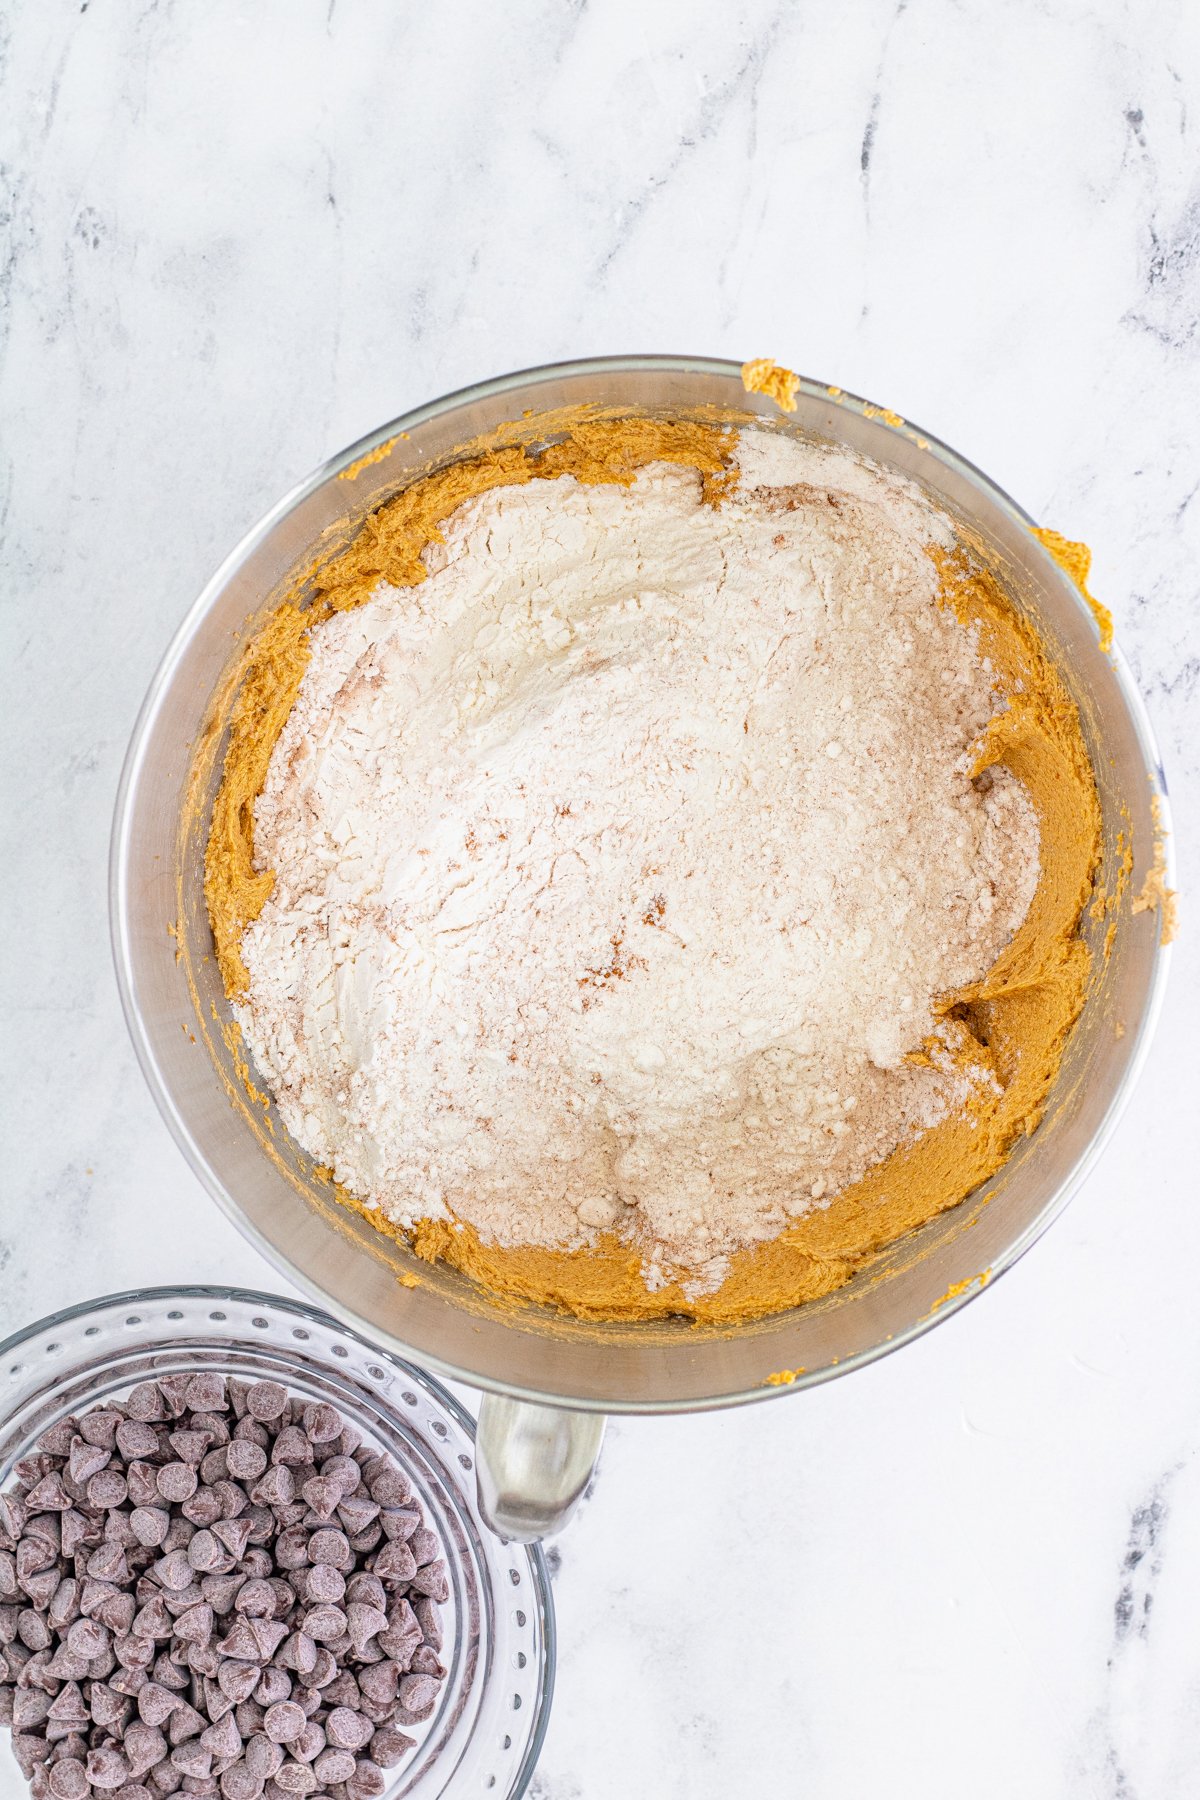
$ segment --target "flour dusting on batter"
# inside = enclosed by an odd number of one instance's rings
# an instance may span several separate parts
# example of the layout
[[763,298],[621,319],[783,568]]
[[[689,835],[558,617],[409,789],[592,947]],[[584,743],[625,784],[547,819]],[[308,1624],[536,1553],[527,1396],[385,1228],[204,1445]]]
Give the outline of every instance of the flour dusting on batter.
[[731,1252],[771,1237],[969,1101],[973,1082],[937,1002],[983,976],[1023,919],[1038,881],[1038,824],[1024,787],[1002,766],[972,779],[977,737],[1004,704],[974,632],[941,605],[930,546],[950,546],[950,528],[911,486],[849,455],[750,429],[739,436],[737,491],[712,508],[694,471],[656,463],[627,487],[582,485],[570,476],[492,490],[463,505],[425,556],[430,578],[325,620],[255,810],[255,863],[276,875],[272,895],[241,940],[250,982],[235,1011],[291,1134],[352,1192],[399,1224],[453,1215],[498,1244],[576,1247],[611,1229],[638,1245],[651,1288],[686,1272],[694,1293],[720,1285]]

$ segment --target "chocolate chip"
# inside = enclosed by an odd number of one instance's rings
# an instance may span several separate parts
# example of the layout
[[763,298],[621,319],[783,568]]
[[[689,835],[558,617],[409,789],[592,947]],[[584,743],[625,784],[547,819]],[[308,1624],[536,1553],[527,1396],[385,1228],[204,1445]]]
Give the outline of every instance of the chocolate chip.
[[422,1566],[430,1562],[439,1554],[440,1546],[437,1537],[425,1527],[420,1527],[411,1537],[408,1542],[418,1565]]
[[170,1760],[173,1766],[185,1776],[204,1778],[210,1776],[213,1760],[212,1752],[204,1748],[198,1736],[174,1746],[170,1754]]
[[324,1444],[340,1439],[343,1427],[341,1417],[333,1407],[326,1403],[311,1403],[304,1406],[301,1418],[305,1433],[312,1444]]
[[252,1384],[246,1394],[246,1408],[251,1417],[260,1422],[266,1422],[280,1418],[284,1414],[287,1404],[287,1393],[280,1384],[268,1381],[260,1381]]
[[375,1731],[369,1746],[369,1758],[379,1767],[386,1770],[397,1766],[406,1752],[414,1746],[416,1741],[394,1727],[384,1725]]
[[191,1376],[184,1391],[185,1405],[193,1412],[219,1412],[225,1409],[227,1402],[225,1379],[220,1374],[209,1371],[201,1371]]
[[256,1800],[262,1792],[263,1784],[251,1771],[244,1761],[238,1761],[220,1775],[219,1785],[223,1800]]
[[321,1522],[326,1522],[332,1518],[343,1496],[342,1484],[334,1477],[315,1475],[304,1481],[301,1492],[304,1501]]
[[247,1575],[238,1569],[225,1574],[205,1574],[201,1580],[201,1587],[204,1598],[213,1606],[214,1612],[219,1618],[231,1613],[238,1596],[247,1583]]
[[[52,1641],[52,1633],[49,1624],[40,1612],[26,1608],[19,1613],[17,1627],[19,1639],[31,1652],[36,1653],[47,1649]],[[66,1584],[59,1581],[54,1590],[56,1595]]]
[[331,1747],[324,1750],[318,1755],[313,1764],[314,1773],[328,1788],[344,1782],[354,1774],[356,1763],[355,1757],[350,1751]]
[[166,1727],[169,1742],[174,1748],[198,1736],[206,1725],[206,1721],[199,1711],[186,1702],[182,1702],[171,1714]]
[[116,1429],[116,1448],[127,1462],[136,1459],[151,1456],[158,1450],[158,1438],[150,1425],[135,1419],[125,1419]]
[[125,1409],[130,1419],[139,1422],[151,1423],[160,1421],[168,1415],[158,1384],[151,1382],[138,1384],[130,1393],[125,1403]]
[[408,1544],[400,1539],[385,1542],[374,1557],[372,1569],[376,1576],[389,1585],[407,1584],[417,1572],[417,1562]]
[[[186,1663],[193,1674],[205,1678],[206,1705],[210,1718],[218,1716],[230,1707],[216,1686],[216,1677],[220,1666],[221,1658],[213,1643],[186,1643]],[[210,1686],[218,1698],[218,1711],[213,1713],[212,1696],[209,1692]]]
[[380,1515],[380,1508],[377,1503],[363,1495],[353,1494],[343,1498],[338,1507],[338,1516],[346,1532],[352,1536],[359,1535],[366,1531]]
[[266,1708],[278,1702],[289,1700],[293,1690],[293,1679],[284,1668],[273,1666],[263,1670],[255,1691],[255,1699]]
[[344,1496],[355,1493],[361,1487],[361,1469],[352,1456],[338,1454],[327,1458],[320,1466],[321,1477],[338,1481]]
[[109,1510],[103,1521],[103,1540],[117,1543],[126,1549],[140,1548],[129,1522],[129,1508],[123,1501],[119,1508]]
[[160,1655],[153,1666],[153,1679],[164,1687],[176,1692],[181,1691],[189,1686],[187,1678],[167,1653]]
[[226,1549],[208,1529],[200,1529],[194,1535],[187,1548],[186,1555],[191,1568],[198,1572],[206,1573],[215,1571],[223,1565],[227,1554]]
[[250,1579],[239,1589],[234,1604],[236,1611],[248,1616],[269,1617],[273,1616],[275,1611],[275,1592],[268,1581],[261,1579]]
[[148,1599],[135,1615],[133,1630],[143,1637],[154,1639],[170,1637],[173,1631],[173,1622],[167,1608],[163,1594],[152,1589]]
[[413,1653],[409,1669],[414,1673],[434,1674],[439,1680],[443,1678],[446,1672],[435,1651],[430,1645],[424,1644]]
[[362,1713],[344,1706],[337,1706],[329,1714],[324,1724],[329,1744],[336,1748],[354,1751],[364,1748],[370,1741],[374,1731],[373,1723]]
[[29,1493],[26,1497],[26,1503],[31,1513],[47,1511],[66,1511],[71,1504],[71,1497],[64,1487],[62,1477],[55,1471],[44,1476]]
[[84,1618],[77,1621],[70,1627],[67,1636],[67,1644],[73,1654],[91,1660],[99,1656],[109,1643],[109,1636],[107,1630],[92,1620]]
[[321,1563],[311,1566],[303,1574],[303,1590],[305,1599],[311,1604],[340,1604],[347,1596],[347,1585],[342,1572],[330,1564]]
[[226,1413],[200,1410],[192,1413],[189,1425],[190,1430],[207,1432],[212,1448],[226,1447],[231,1440],[232,1432],[231,1421]]
[[87,1484],[87,1497],[90,1505],[97,1509],[113,1509],[121,1507],[127,1499],[128,1489],[126,1477],[117,1470],[108,1468],[93,1476]]
[[372,1500],[382,1508],[402,1507],[412,1496],[412,1486],[394,1465],[384,1461],[383,1466],[376,1469],[366,1484]]
[[65,1758],[55,1763],[49,1774],[49,1789],[55,1800],[86,1800],[91,1791],[91,1785],[83,1762],[75,1758]]
[[288,1504],[294,1499],[295,1483],[291,1467],[276,1464],[269,1468],[251,1490],[251,1499],[255,1504],[271,1507]]
[[168,1501],[177,1504],[187,1500],[195,1493],[198,1483],[197,1471],[185,1462],[175,1461],[164,1464],[157,1472],[158,1493]]
[[307,1546],[308,1560],[314,1564],[327,1564],[343,1571],[351,1565],[352,1558],[348,1542],[344,1533],[334,1527],[322,1527],[312,1533]]
[[204,1485],[209,1478],[204,1473],[202,1464],[201,1483],[194,1495],[181,1505],[182,1516],[199,1529],[210,1527],[222,1517],[222,1500],[213,1487]]
[[402,1707],[412,1716],[424,1716],[432,1709],[439,1687],[439,1680],[430,1674],[409,1674],[402,1678],[399,1687],[399,1699]]
[[272,1778],[284,1762],[285,1752],[281,1746],[262,1734],[252,1738],[246,1743],[243,1760],[252,1773],[264,1782]]
[[290,1634],[279,1649],[278,1660],[282,1665],[293,1670],[302,1677],[311,1674],[316,1665],[317,1646],[314,1640],[302,1631]]
[[222,1692],[234,1706],[247,1699],[254,1691],[260,1676],[258,1664],[225,1658],[218,1665],[217,1682]]
[[256,1643],[260,1660],[270,1660],[288,1635],[288,1626],[283,1620],[252,1617],[247,1618],[247,1625],[250,1633]]
[[19,1458],[14,1465],[14,1473],[17,1479],[26,1489],[30,1489],[45,1476],[58,1468],[62,1460],[60,1456],[40,1453]]
[[124,1755],[117,1749],[111,1747],[92,1750],[88,1756],[86,1766],[87,1778],[93,1787],[102,1791],[116,1790],[125,1785],[130,1776],[130,1768]]
[[106,1539],[90,1554],[85,1565],[87,1574],[99,1582],[115,1585],[127,1583],[129,1578],[123,1550],[119,1543]]
[[232,1436],[234,1441],[243,1441],[253,1443],[265,1453],[269,1451],[273,1438],[273,1430],[277,1430],[278,1426],[270,1427],[257,1421],[249,1415],[239,1420],[234,1429]]
[[356,1711],[360,1707],[361,1697],[358,1683],[354,1674],[347,1668],[338,1673],[336,1677],[325,1686],[323,1696],[327,1703],[334,1706],[342,1706]]
[[371,1639],[387,1628],[387,1616],[382,1608],[355,1601],[346,1607],[346,1629],[356,1652],[361,1654]]
[[16,1542],[25,1528],[25,1520],[29,1515],[29,1510],[16,1490],[8,1494],[0,1494],[0,1550],[16,1550]]
[[63,1686],[50,1703],[48,1717],[57,1721],[67,1721],[75,1727],[91,1721],[78,1684],[71,1681]]
[[234,1709],[235,1719],[244,1743],[255,1735],[261,1733],[266,1709],[252,1698],[241,1702]]
[[71,1479],[78,1484],[86,1485],[92,1476],[108,1466],[113,1452],[102,1445],[90,1443],[82,1437],[76,1437],[71,1447],[67,1468]]
[[334,1605],[319,1605],[309,1610],[304,1619],[304,1630],[319,1643],[327,1643],[339,1638],[346,1633],[348,1625],[347,1614]]
[[443,1634],[439,1610],[435,1602],[423,1594],[413,1602],[413,1610],[425,1641],[437,1649],[442,1648]]
[[13,1703],[13,1732],[32,1732],[45,1723],[50,1711],[51,1698],[48,1694],[29,1687],[18,1686]]
[[252,1529],[252,1521],[244,1517],[237,1518],[223,1518],[215,1522],[213,1528],[213,1535],[227,1554],[235,1560],[239,1559],[246,1550]]
[[209,1433],[185,1429],[180,1429],[169,1434],[168,1440],[177,1458],[188,1465],[198,1469],[209,1448],[211,1439]]
[[231,1711],[202,1733],[199,1741],[217,1759],[222,1761],[240,1757],[243,1748],[241,1736]]
[[241,1661],[256,1662],[259,1657],[258,1642],[251,1633],[248,1620],[242,1617],[236,1617],[231,1623],[227,1632],[216,1646],[222,1656]]
[[185,1550],[175,1548],[153,1566],[153,1574],[165,1589],[177,1592],[184,1590],[191,1585],[194,1572]]
[[129,1464],[126,1471],[129,1501],[136,1508],[156,1508],[160,1506],[162,1497],[159,1492],[157,1482],[157,1467],[140,1459]]
[[410,1581],[410,1593],[423,1594],[440,1603],[445,1603],[449,1597],[449,1585],[445,1563],[438,1559],[418,1569],[417,1573]]
[[379,1522],[375,1521],[363,1531],[349,1536],[349,1546],[356,1560],[364,1559],[383,1542],[383,1531]]
[[[124,1671],[137,1670],[146,1671],[154,1659],[155,1649],[152,1641],[128,1633],[115,1640],[113,1647],[114,1659]],[[121,1596],[128,1606],[132,1607],[132,1599],[128,1596]]]
[[264,1732],[271,1742],[285,1745],[299,1737],[306,1725],[306,1716],[302,1708],[291,1699],[271,1705],[267,1710],[264,1722]]
[[244,1489],[231,1480],[222,1480],[215,1483],[212,1491],[221,1503],[221,1518],[232,1519],[245,1515],[251,1522],[253,1541],[266,1542],[274,1531],[275,1522],[268,1508],[255,1508],[251,1506]]
[[135,1721],[126,1727],[123,1742],[123,1748],[133,1774],[137,1778],[153,1769],[166,1755],[168,1747],[166,1738],[162,1731],[141,1721]]
[[256,1481],[267,1468],[267,1453],[255,1443],[235,1438],[228,1446],[224,1453],[227,1471],[230,1476],[239,1481]]
[[114,1690],[126,1697],[135,1699],[149,1678],[149,1672],[146,1668],[129,1669],[121,1667],[111,1675],[110,1684]]
[[211,1606],[202,1602],[191,1607],[176,1619],[176,1635],[186,1642],[201,1645],[207,1644],[212,1637],[214,1625],[214,1615]]
[[280,1533],[275,1546],[276,1561],[279,1567],[286,1570],[291,1570],[304,1567],[310,1561],[310,1543],[309,1534],[300,1526],[291,1526]]
[[80,1435],[90,1444],[100,1446],[110,1451],[115,1447],[117,1431],[125,1414],[113,1407],[100,1407],[92,1410],[81,1418],[79,1426]]
[[6,1494],[0,1494],[0,1540],[0,1548],[14,1548],[23,1531],[27,1516],[27,1509],[19,1494],[14,1490]]
[[169,1416],[174,1419],[180,1418],[187,1409],[187,1394],[193,1376],[185,1372],[177,1372],[159,1378],[159,1385]]
[[387,1784],[386,1779],[381,1769],[373,1762],[367,1759],[361,1759],[356,1763],[355,1774],[346,1782],[347,1792],[351,1800],[374,1800],[385,1792]]
[[294,1796],[305,1796],[313,1793],[317,1785],[317,1780],[311,1769],[307,1765],[290,1759],[284,1763],[274,1778],[275,1787],[290,1800]]
[[45,1762],[50,1753],[51,1746],[42,1738],[30,1733],[14,1732],[12,1744],[13,1753],[23,1774],[29,1779],[37,1765]]
[[313,1447],[301,1428],[295,1425],[287,1425],[279,1433],[272,1447],[271,1462],[276,1465],[299,1466],[311,1464],[314,1459]]
[[152,1678],[141,1688],[137,1697],[139,1715],[144,1724],[156,1728],[164,1722],[180,1703],[179,1695]]
[[320,1522],[301,1499],[290,1504],[278,1505],[272,1509],[279,1530],[286,1530],[302,1524],[307,1532],[313,1530]]
[[388,1602],[386,1591],[380,1578],[375,1573],[361,1571],[352,1576],[346,1588],[348,1602],[376,1607],[386,1610]]

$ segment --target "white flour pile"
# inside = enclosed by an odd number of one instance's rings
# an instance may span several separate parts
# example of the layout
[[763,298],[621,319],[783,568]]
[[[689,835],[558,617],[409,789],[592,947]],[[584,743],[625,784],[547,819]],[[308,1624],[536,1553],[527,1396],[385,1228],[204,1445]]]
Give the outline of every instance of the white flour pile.
[[769,1237],[963,1102],[967,1086],[947,1053],[922,1067],[903,1060],[935,1032],[934,999],[982,976],[1024,916],[1037,881],[1038,824],[1024,790],[1005,772],[971,783],[971,744],[1000,704],[970,633],[936,603],[937,576],[924,546],[950,536],[913,490],[868,465],[759,431],[740,436],[738,493],[713,511],[692,471],[658,464],[628,489],[558,479],[490,492],[459,509],[419,588],[390,590],[324,624],[256,810],[256,860],[277,875],[272,897],[241,943],[251,985],[238,1017],[293,1136],[354,1192],[402,1224],[451,1213],[500,1243],[577,1246],[613,1226],[642,1246],[650,1285],[686,1270],[695,1293],[720,1284],[729,1250]]

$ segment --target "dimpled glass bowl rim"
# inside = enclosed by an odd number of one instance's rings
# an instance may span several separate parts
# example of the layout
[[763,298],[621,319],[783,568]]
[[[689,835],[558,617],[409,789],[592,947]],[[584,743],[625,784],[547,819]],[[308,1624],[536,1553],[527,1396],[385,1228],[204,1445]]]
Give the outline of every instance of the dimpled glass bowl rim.
[[[300,505],[354,466],[374,463],[395,439],[470,403],[519,393],[531,403],[536,389],[557,379],[653,374],[709,377],[741,386],[741,365],[728,359],[668,354],[631,354],[567,360],[520,369],[443,394],[387,422],[333,456],[296,484],[247,531],[214,572],[176,630],[153,676],[135,724],[118,788],[110,850],[110,927],[119,994],[137,1057],[160,1112],[198,1179],[242,1234],[289,1280],[350,1315],[364,1332],[379,1328],[343,1299],[334,1300],[254,1222],[211,1167],[172,1091],[139,1005],[131,930],[127,848],[148,742],[180,665],[215,600],[253,554]],[[790,1371],[788,1382],[710,1391],[699,1397],[659,1391],[648,1397],[561,1391],[540,1380],[515,1384],[424,1343],[417,1351],[397,1336],[393,1341],[444,1375],[493,1392],[580,1411],[654,1414],[713,1409],[779,1398],[852,1372],[914,1341],[968,1305],[1018,1262],[1064,1210],[1099,1161],[1143,1069],[1163,1002],[1171,952],[1157,935],[1149,978],[1122,1075],[1082,1149],[1033,1217],[989,1258],[988,1280],[964,1282],[943,1296],[935,1308],[910,1320],[883,1338],[816,1367]],[[1175,886],[1175,856],[1166,777],[1150,720],[1127,661],[1115,642],[1106,654],[1139,748],[1141,763],[1158,798],[1166,884]],[[976,465],[911,419],[897,421],[922,449],[1027,532],[1036,524],[1031,515]],[[807,400],[890,422],[894,415],[849,390],[801,375],[797,392]],[[1076,611],[1094,625],[1089,609],[1068,576],[1060,576]],[[778,407],[742,392],[747,409],[778,419]]]
[[[540,1544],[503,1544],[483,1521],[476,1502],[473,1469],[474,1419],[434,1377],[305,1302],[244,1287],[180,1284],[105,1295],[50,1314],[0,1341],[0,1487],[7,1485],[15,1461],[30,1450],[70,1387],[94,1372],[107,1394],[127,1386],[120,1363],[138,1359],[129,1380],[153,1378],[151,1359],[180,1353],[193,1344],[211,1360],[228,1351],[250,1375],[257,1369],[291,1388],[303,1378],[328,1384],[328,1397],[367,1431],[408,1444],[417,1439],[444,1492],[434,1497],[461,1539],[465,1521],[476,1544],[466,1551],[439,1530],[451,1568],[458,1639],[467,1629],[460,1598],[466,1561],[479,1577],[480,1647],[474,1673],[468,1665],[462,1703],[474,1697],[474,1713],[466,1737],[455,1744],[456,1718],[443,1725],[441,1707],[418,1742],[418,1760],[440,1730],[445,1747],[457,1751],[445,1786],[439,1785],[440,1752],[429,1762],[404,1764],[390,1777],[384,1800],[477,1791],[517,1800],[528,1790],[547,1731],[556,1676],[557,1638],[549,1571]],[[509,1702],[514,1710],[532,1699],[509,1786],[501,1786],[487,1735],[504,1717],[500,1695],[506,1681],[525,1688]],[[525,1573],[529,1583],[528,1613],[502,1623],[501,1612]],[[422,1395],[436,1417],[419,1424],[413,1390]],[[412,1471],[422,1489],[432,1485],[414,1455]],[[447,1701],[462,1687],[463,1657],[455,1657],[460,1679]],[[412,1409],[411,1419],[397,1403],[402,1395]],[[507,1734],[498,1754],[507,1755],[512,1740]],[[519,1674],[501,1662],[508,1655]]]

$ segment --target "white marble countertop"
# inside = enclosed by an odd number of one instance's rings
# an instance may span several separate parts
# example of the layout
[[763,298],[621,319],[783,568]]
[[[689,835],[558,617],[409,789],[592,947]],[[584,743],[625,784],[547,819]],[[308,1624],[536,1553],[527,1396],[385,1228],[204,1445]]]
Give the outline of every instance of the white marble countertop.
[[[1200,832],[1200,322],[1200,33],[1192,7],[1150,9],[1119,0],[866,0],[843,8],[808,0],[516,0],[416,6],[373,0],[17,1],[9,10],[0,124],[11,237],[0,271],[8,335],[0,383],[0,469],[6,625],[6,1165],[0,1209],[0,1333],[99,1291],[185,1279],[281,1285],[203,1196],[152,1107],[122,1025],[107,948],[105,856],[118,765],[145,685],[183,610],[244,527],[311,465],[402,409],[480,376],[571,355],[641,349],[776,358],[893,407],[959,447],[1048,524],[1095,547],[1095,577],[1150,706],[1173,788],[1183,888],[1197,891]],[[849,1380],[737,1414],[615,1424],[592,1499],[553,1548],[562,1643],[558,1701],[533,1793],[542,1800],[725,1800],[770,1794],[899,1800],[1172,1800],[1196,1793],[1200,1758],[1200,1218],[1195,931],[1187,914],[1151,1064],[1100,1167],[1036,1252],[944,1329]]]

